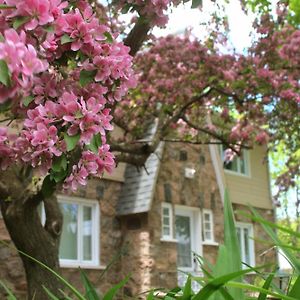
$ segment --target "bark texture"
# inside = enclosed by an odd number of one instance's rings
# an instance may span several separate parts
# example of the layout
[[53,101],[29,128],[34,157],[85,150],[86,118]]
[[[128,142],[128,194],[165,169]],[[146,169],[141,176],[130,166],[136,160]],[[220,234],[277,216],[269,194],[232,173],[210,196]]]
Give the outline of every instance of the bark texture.
[[[35,191],[31,183],[30,176],[24,176],[21,169],[11,169],[0,174],[0,199],[1,210],[6,227],[17,249],[27,254],[48,266],[54,271],[59,272],[59,258],[58,254],[59,248],[59,242],[62,226],[62,215],[60,211],[56,197],[44,198],[40,191]],[[50,272],[31,259],[21,254],[20,254],[25,270],[28,289],[28,299],[47,299],[43,286],[47,288],[57,296],[61,296],[59,290],[62,286],[55,276]],[[44,203],[46,218],[45,224],[43,227],[38,211],[38,205],[42,202]]]

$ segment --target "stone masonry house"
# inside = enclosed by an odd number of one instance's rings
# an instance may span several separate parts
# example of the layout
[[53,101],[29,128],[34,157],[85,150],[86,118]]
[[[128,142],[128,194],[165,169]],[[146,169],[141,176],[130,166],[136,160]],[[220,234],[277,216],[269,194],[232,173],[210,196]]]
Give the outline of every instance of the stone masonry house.
[[[120,165],[115,173],[100,180],[91,180],[86,188],[80,190],[72,196],[58,195],[64,215],[64,224],[60,250],[60,257],[63,275],[74,284],[80,286],[79,266],[83,268],[100,291],[104,291],[130,273],[131,277],[123,291],[124,295],[134,296],[153,287],[167,287],[171,288],[184,281],[184,275],[180,270],[196,273],[200,271],[192,252],[197,253],[211,262],[215,262],[219,243],[223,243],[223,193],[226,186],[235,210],[247,210],[247,204],[254,205],[266,220],[274,221],[274,212],[271,199],[267,164],[263,163],[265,153],[263,147],[258,147],[235,159],[223,168],[221,148],[215,145],[203,146],[178,143],[161,143],[156,153],[150,156],[144,169],[139,170],[131,166]],[[252,237],[266,241],[267,237],[260,226],[236,214],[237,228],[243,262],[253,265],[276,261],[276,253],[266,244],[252,239]],[[23,299],[26,292],[26,284],[24,274],[20,260],[15,252],[0,243],[0,278]],[[0,240],[9,241],[9,237],[0,218]],[[102,273],[106,266],[111,264],[109,271]],[[0,289],[0,300],[5,292]],[[40,219],[43,223],[43,212]]]

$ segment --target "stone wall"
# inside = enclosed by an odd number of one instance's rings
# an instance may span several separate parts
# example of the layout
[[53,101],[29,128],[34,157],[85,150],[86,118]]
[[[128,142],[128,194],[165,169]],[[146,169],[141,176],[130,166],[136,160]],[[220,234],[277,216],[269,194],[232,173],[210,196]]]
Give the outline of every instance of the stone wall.
[[[122,183],[106,180],[91,180],[87,187],[78,191],[75,196],[83,198],[93,199],[100,202],[100,257],[101,267],[94,269],[84,269],[101,294],[130,273],[131,277],[123,290],[122,300],[125,296],[132,296],[143,299],[146,297],[138,294],[155,287],[174,288],[177,284],[177,246],[176,242],[161,241],[161,202],[168,202],[177,205],[182,205],[212,210],[214,223],[214,238],[217,243],[223,243],[223,207],[208,147],[188,144],[172,144],[166,143],[164,150],[151,209],[149,213],[139,214],[118,218],[115,210]],[[12,289],[17,292],[21,299],[25,299],[26,285],[22,264],[16,252],[0,244],[0,278],[5,280]],[[261,243],[255,243],[256,263],[259,264],[276,261],[276,256],[274,250],[270,250],[271,246]],[[62,274],[74,285],[82,289],[78,269],[62,268]],[[203,245],[203,257],[213,264],[216,260],[218,245]],[[258,209],[265,219],[274,221],[273,210]],[[9,242],[9,237],[0,218],[0,239]],[[254,224],[255,235],[266,241],[267,237],[259,225]],[[195,169],[195,175],[192,179],[184,177],[184,171],[186,167]],[[109,270],[102,276],[104,267],[112,262],[114,262]],[[234,205],[234,210],[244,209],[246,207],[239,205]],[[238,221],[246,221],[242,216],[237,214],[236,217]],[[3,299],[3,291],[0,287],[0,299]]]
[[[120,190],[121,183],[105,180],[99,180],[95,179],[90,181],[87,187],[78,191],[74,196],[91,199],[100,202],[100,218],[101,222],[100,227],[100,267],[96,269],[84,269],[93,283],[96,285],[97,289],[101,292],[108,290],[114,284],[121,280],[123,275],[120,271],[121,267],[121,258],[117,259],[110,269],[100,280],[101,274],[106,266],[120,253],[122,239],[121,226],[120,221],[116,216],[115,209]],[[22,263],[17,253],[10,248],[5,246],[0,243],[0,279],[4,281],[19,297],[18,299],[25,299],[26,291],[26,282]],[[82,285],[80,281],[80,273],[78,269],[66,268],[62,268],[62,275],[73,284],[82,290]],[[0,218],[0,241],[10,242],[9,236],[5,228],[3,220]],[[0,286],[0,299],[4,299],[4,291]]]

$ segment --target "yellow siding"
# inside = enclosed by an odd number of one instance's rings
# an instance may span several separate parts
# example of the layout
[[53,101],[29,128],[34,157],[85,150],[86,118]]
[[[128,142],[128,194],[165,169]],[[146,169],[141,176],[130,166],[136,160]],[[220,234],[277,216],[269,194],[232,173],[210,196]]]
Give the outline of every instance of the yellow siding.
[[229,173],[228,171],[224,170],[225,178],[226,186],[227,186],[231,201],[238,204],[249,204],[255,207],[263,208],[272,209],[272,204],[270,191],[268,170],[268,166],[266,162],[264,162],[265,151],[263,147],[257,147],[249,152],[249,160],[250,172],[249,176],[241,176],[238,174]]

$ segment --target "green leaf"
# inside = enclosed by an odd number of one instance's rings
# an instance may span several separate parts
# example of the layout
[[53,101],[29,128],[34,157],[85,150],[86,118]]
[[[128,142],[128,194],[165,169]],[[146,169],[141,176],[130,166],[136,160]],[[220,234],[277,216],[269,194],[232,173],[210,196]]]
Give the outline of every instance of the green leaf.
[[183,296],[182,294],[181,300],[189,300],[194,293],[193,292],[191,286],[191,277],[189,274],[187,280],[183,289]]
[[202,7],[202,0],[192,0],[192,4],[191,8],[194,9],[195,8]]
[[51,180],[50,175],[48,175],[44,178],[42,186],[42,190],[43,196],[47,198],[53,195],[53,194],[55,190],[56,184],[55,182]]
[[0,32],[0,42],[4,42],[5,40],[2,34]]
[[23,105],[26,107],[28,107],[31,102],[33,101],[34,97],[30,95],[26,97],[23,99]]
[[77,135],[70,136],[66,133],[64,133],[64,139],[66,143],[67,149],[67,151],[72,151],[76,146],[80,138],[80,133],[76,134]]
[[13,24],[13,28],[16,30],[21,26],[26,23],[30,20],[30,17],[26,16],[23,16],[15,18]]
[[75,40],[73,39],[69,36],[70,35],[65,34],[61,37],[61,45],[72,42]]
[[112,43],[114,41],[113,37],[109,32],[105,32],[104,35],[106,38],[106,40],[104,40],[108,43]]
[[270,290],[265,290],[264,288],[256,286],[249,284],[242,283],[234,281],[230,281],[225,284],[228,286],[234,287],[236,288],[243,289],[254,292],[259,292],[267,294],[275,297],[275,299],[288,300],[299,300],[298,296],[297,298],[286,296],[285,295],[281,293],[277,293]]
[[250,208],[252,213],[253,213],[254,217],[262,226],[266,232],[270,237],[274,243],[276,245],[281,249],[287,259],[293,267],[298,276],[300,273],[300,262],[295,255],[293,255],[291,251],[283,246],[277,235],[269,224],[266,224],[266,222],[256,210],[252,208]]
[[15,6],[11,6],[3,4],[0,4],[0,9],[15,9],[16,7]]
[[[252,269],[246,269],[240,271],[229,273],[225,275],[216,278],[208,282],[193,298],[193,300],[198,300],[207,299],[214,293],[224,286],[227,282],[233,279],[238,278],[247,273],[252,272]],[[242,299],[244,298],[242,290],[239,289],[241,292],[242,298],[233,298],[236,299]],[[237,290],[239,290],[238,289],[234,289]]]
[[87,299],[88,300],[100,300],[95,289],[82,269],[80,269],[81,280],[82,280],[85,290],[85,296]]
[[50,174],[50,179],[55,181],[56,183],[61,182],[65,179],[68,173],[68,171],[66,170],[62,170],[58,172],[53,172],[53,170]]
[[62,170],[66,170],[67,168],[67,160],[65,154],[60,155],[62,156],[56,157],[53,159],[52,168],[53,171],[58,172]]
[[60,298],[56,297],[51,291],[44,286],[42,286],[45,291],[50,299],[53,300],[60,300]]
[[[224,201],[224,245],[225,249],[224,249],[221,257],[218,257],[217,268],[218,272],[213,275],[236,272],[242,270],[240,250],[238,239],[236,232],[234,215],[231,203],[230,202],[228,192],[229,191],[225,190]],[[230,288],[229,292],[234,299],[238,299],[240,300],[244,299],[244,295],[241,289],[234,289]],[[236,280],[238,281],[242,281],[242,277],[237,277]]]
[[79,81],[81,86],[83,87],[90,83],[94,81],[94,78],[97,73],[97,70],[88,71],[86,70],[82,70],[80,73],[80,77]]
[[291,289],[289,293],[288,292],[288,296],[293,297],[297,298],[296,297],[298,296],[299,298],[300,292],[300,276],[298,276]]
[[91,143],[87,145],[87,147],[88,149],[95,153],[98,153],[98,149],[101,145],[102,143],[101,136],[98,132],[97,134],[95,134],[92,138],[90,142]]
[[104,296],[102,300],[112,300],[115,295],[119,289],[123,287],[126,284],[130,277],[130,275],[127,276],[127,277],[117,284],[110,289]]
[[44,26],[44,30],[49,33],[55,32],[54,31],[54,27],[50,25],[45,27]]
[[3,289],[4,289],[8,296],[7,295],[7,300],[17,300],[17,299],[8,287],[0,280],[0,287],[1,285]]
[[11,81],[11,75],[9,70],[6,61],[5,61],[1,59],[0,62],[0,81],[3,85],[8,86],[10,85]]
[[152,290],[148,295],[146,299],[147,300],[155,300],[154,294],[154,290]]
[[[262,288],[263,288],[267,290],[269,289],[273,280],[275,273],[271,273],[267,278],[264,283]],[[265,294],[261,292],[258,297],[257,300],[266,300],[267,298],[267,294]]]
[[0,104],[0,113],[8,111],[11,107],[11,103],[12,105],[11,101],[7,101],[2,104]]

